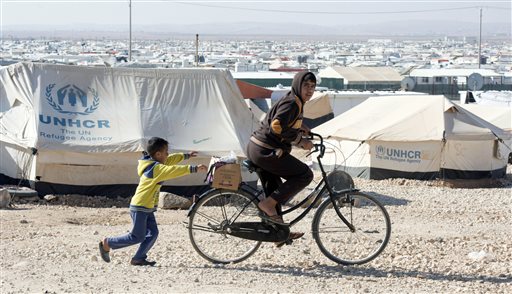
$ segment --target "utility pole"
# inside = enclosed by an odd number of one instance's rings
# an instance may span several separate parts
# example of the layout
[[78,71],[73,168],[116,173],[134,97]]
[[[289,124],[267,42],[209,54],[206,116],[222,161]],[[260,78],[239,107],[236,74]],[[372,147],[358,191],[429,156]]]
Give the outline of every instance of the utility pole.
[[196,34],[196,53],[195,55],[196,67],[198,67],[199,58],[198,53],[199,36],[199,35],[200,34]]
[[478,63],[478,67],[480,70],[481,66],[481,51],[482,33],[482,8],[480,8],[480,21],[479,38],[479,46]]
[[128,59],[131,63],[132,57],[132,1],[130,0],[129,3],[129,55]]

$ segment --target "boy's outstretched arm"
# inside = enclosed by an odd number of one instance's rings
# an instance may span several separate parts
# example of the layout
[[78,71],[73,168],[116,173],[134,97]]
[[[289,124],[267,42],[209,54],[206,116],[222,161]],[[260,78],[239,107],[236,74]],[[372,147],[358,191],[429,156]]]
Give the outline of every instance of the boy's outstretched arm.
[[192,157],[197,157],[198,152],[196,151],[190,151],[192,152],[182,153],[176,153],[170,154],[167,158],[165,162],[165,165],[174,165],[184,160],[186,160]]
[[202,172],[207,172],[207,166],[201,164],[198,165],[157,165],[156,168],[157,169],[156,174],[159,174],[154,180],[158,182],[164,181],[183,176],[193,173]]

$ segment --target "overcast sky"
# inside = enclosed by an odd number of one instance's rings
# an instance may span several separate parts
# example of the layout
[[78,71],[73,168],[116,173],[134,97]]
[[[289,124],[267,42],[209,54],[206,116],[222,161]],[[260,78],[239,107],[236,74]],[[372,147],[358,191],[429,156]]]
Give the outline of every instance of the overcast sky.
[[[422,20],[435,21],[456,21],[479,23],[479,7],[483,7],[483,22],[511,23],[511,1],[420,1],[416,0],[394,1],[282,1],[278,0],[238,1],[204,1],[192,0],[178,1],[132,0],[132,23],[135,30],[137,25],[180,24],[231,23],[239,22],[288,23],[299,23],[323,25],[327,26],[338,25],[370,24],[383,22],[408,20],[417,22]],[[40,25],[70,28],[87,24],[99,24],[121,26],[128,23],[128,0],[92,0],[88,1],[74,0],[63,1],[59,0],[35,0],[31,1],[17,0],[0,0],[1,16],[0,24],[3,28],[11,29],[17,26],[31,26],[35,31]]]

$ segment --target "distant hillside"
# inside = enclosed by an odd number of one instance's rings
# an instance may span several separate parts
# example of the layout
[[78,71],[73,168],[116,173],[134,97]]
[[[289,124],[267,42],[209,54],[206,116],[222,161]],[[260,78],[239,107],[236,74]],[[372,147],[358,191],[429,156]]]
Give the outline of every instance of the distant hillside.
[[[430,35],[434,34],[441,35],[478,35],[479,31],[479,24],[466,22],[434,22],[426,20],[419,20],[413,23],[402,21],[388,22],[376,24],[360,25],[330,26],[316,25],[297,23],[233,23],[229,24],[223,23],[198,24],[194,25],[165,25],[145,26],[144,30],[183,33],[221,34],[236,35],[240,34],[289,35],[313,35],[317,34],[334,35],[360,35],[358,34],[387,36],[400,35]],[[483,34],[488,35],[504,34],[510,36],[511,23],[485,23],[483,26]]]
[[[212,23],[188,25],[179,24],[133,25],[132,29],[135,38],[161,37],[165,38],[182,35],[193,35],[198,33],[204,36],[209,35],[252,36],[256,35],[277,36],[356,36],[361,35],[382,37],[405,36],[477,36],[479,32],[479,23],[449,21],[441,22],[435,22],[427,20],[418,20],[414,22],[397,21],[376,24],[360,25],[328,26],[297,23],[257,23],[253,22],[235,23]],[[3,31],[3,37],[25,37],[29,36],[36,37],[42,36],[59,37],[80,37],[84,38],[97,37],[109,37],[113,38],[124,37],[128,31],[128,26],[112,25],[78,24],[64,27],[40,26],[42,25],[4,26]],[[511,37],[511,23],[483,23],[483,36],[494,36]]]

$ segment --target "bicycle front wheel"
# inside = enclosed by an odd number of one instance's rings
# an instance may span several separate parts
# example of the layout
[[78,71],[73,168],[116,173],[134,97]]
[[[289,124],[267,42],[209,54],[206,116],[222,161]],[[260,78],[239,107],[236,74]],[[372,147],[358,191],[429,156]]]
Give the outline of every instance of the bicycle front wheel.
[[258,215],[258,208],[250,195],[243,191],[211,190],[198,201],[191,212],[189,218],[189,236],[194,248],[199,255],[213,263],[220,263],[224,264],[241,262],[251,256],[261,246],[261,241],[244,239],[230,235],[229,230],[230,225],[234,222],[257,222],[261,221]]
[[344,265],[349,265],[362,264],[370,261],[377,257],[385,248],[389,240],[391,232],[391,224],[389,216],[383,205],[371,196],[360,192],[353,192],[345,194],[337,195],[334,202],[336,206],[349,223],[356,227],[353,233],[341,219],[336,212],[332,201],[328,198],[320,205],[315,214],[312,225],[313,236],[322,253],[331,260]]

